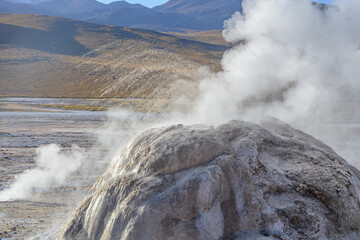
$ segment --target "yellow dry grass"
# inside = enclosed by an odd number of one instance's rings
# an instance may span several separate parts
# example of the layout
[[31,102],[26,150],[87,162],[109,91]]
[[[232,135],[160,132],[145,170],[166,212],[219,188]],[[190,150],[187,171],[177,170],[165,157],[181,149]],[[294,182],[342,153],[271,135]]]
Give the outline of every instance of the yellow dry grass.
[[[47,39],[37,39],[43,41],[43,45],[39,44],[34,47],[26,42],[18,41],[13,42],[9,41],[0,34],[0,96],[47,97],[56,97],[107,98],[111,97],[122,98],[131,97],[148,99],[153,98],[171,98],[179,92],[179,82],[184,83],[196,84],[199,80],[198,69],[202,66],[208,66],[215,71],[220,69],[220,59],[225,47],[211,45],[204,43],[185,40],[155,32],[135,29],[109,26],[53,17],[16,14],[0,14],[0,31],[11,31],[17,34],[30,34],[32,41],[36,42],[38,33]],[[65,45],[61,41],[68,41]]]
[[209,31],[189,32],[164,32],[167,34],[178,37],[191,40],[203,42],[212,44],[223,45],[229,45],[224,39],[222,35],[222,30],[209,30]]

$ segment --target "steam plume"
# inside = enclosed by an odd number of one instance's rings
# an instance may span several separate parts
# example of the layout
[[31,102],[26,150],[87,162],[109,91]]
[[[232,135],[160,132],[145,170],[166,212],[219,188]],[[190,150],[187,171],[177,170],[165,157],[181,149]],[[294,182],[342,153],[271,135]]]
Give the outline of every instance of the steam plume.
[[237,13],[225,23],[223,34],[226,40],[234,43],[245,40],[245,43],[241,43],[226,53],[222,61],[223,71],[203,81],[201,87],[203,95],[198,108],[199,115],[216,122],[223,122],[224,118],[231,119],[247,113],[258,114],[270,114],[288,121],[312,114],[314,110],[324,110],[330,106],[338,105],[338,101],[345,96],[350,97],[356,93],[360,88],[358,77],[360,72],[358,67],[360,62],[359,37],[360,17],[359,13],[360,5],[359,1],[344,1],[336,7],[321,11],[313,6],[310,0],[270,0],[266,1],[252,0],[243,2],[243,14]]
[[[194,112],[195,118],[198,122],[217,124],[231,119],[246,118],[252,119],[265,115],[271,115],[296,126],[321,138],[327,143],[335,140],[339,130],[334,129],[332,123],[339,119],[354,122],[360,120],[359,107],[360,99],[358,95],[360,88],[360,30],[360,2],[348,0],[336,2],[334,6],[322,10],[314,6],[310,0],[244,0],[243,5],[243,13],[235,13],[225,24],[223,35],[227,41],[237,45],[225,53],[222,61],[223,71],[206,78],[200,85],[201,97]],[[315,126],[327,125],[319,130]]]
[[44,191],[52,187],[60,186],[65,183],[69,174],[75,171],[80,167],[84,157],[84,153],[79,147],[73,146],[71,152],[61,152],[60,146],[53,144],[44,146],[37,149],[36,167],[25,171],[21,174],[15,176],[15,181],[9,188],[0,192],[0,201],[6,201],[24,199],[29,198],[32,194]]

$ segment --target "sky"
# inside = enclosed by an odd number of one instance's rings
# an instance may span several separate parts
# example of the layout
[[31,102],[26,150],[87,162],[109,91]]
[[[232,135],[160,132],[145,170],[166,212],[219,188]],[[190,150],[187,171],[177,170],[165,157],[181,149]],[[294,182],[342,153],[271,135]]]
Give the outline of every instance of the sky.
[[[152,7],[163,4],[164,3],[168,1],[169,0],[126,0],[127,2],[132,3],[139,3],[143,5],[148,7]],[[110,3],[114,1],[115,0],[98,0],[99,2],[106,3]],[[327,3],[332,2],[332,0],[314,0],[318,2]]]
[[332,0],[314,0],[317,2],[326,3],[330,3],[334,1]]
[[[127,2],[132,3],[139,3],[143,5],[148,7],[152,7],[163,4],[164,3],[168,1],[169,0],[126,0]],[[98,0],[99,2],[106,3],[110,3],[114,1],[115,0]]]

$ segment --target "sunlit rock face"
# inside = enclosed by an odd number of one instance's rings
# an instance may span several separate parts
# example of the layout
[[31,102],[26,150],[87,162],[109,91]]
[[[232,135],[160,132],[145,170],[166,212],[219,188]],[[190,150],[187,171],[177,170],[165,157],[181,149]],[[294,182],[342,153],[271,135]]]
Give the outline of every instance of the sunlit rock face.
[[98,181],[87,198],[63,227],[58,239],[125,239],[129,240],[150,239],[199,239],[203,240],[220,239],[360,239],[360,173],[323,143],[302,132],[298,131],[283,123],[273,120],[268,120],[258,124],[233,121],[215,128],[200,126],[185,127],[181,125],[149,130],[137,137],[123,154],[114,160],[109,169]]

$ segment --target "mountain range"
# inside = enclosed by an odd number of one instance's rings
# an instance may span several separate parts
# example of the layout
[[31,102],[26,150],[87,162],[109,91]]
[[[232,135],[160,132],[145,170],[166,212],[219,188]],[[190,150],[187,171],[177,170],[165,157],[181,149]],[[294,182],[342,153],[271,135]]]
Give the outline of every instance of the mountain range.
[[125,1],[116,1],[109,4],[104,4],[94,0],[0,0],[0,12],[7,13],[36,14],[63,17],[110,25],[141,28],[159,31],[173,31],[182,32],[221,29],[224,21],[228,18],[236,11],[241,11],[241,0],[171,0],[164,4],[153,8],[149,8],[139,4],[131,4]]
[[[205,43],[181,38],[148,30],[111,26],[57,17],[38,15],[16,14],[8,14],[0,13],[0,96],[47,97],[89,97],[93,98],[106,97],[140,97],[167,98],[181,92],[180,89],[187,89],[178,84],[189,86],[197,84],[200,66],[208,66],[215,71],[220,69],[220,60],[223,53],[228,48],[222,45]],[[210,32],[209,36],[217,34]]]

